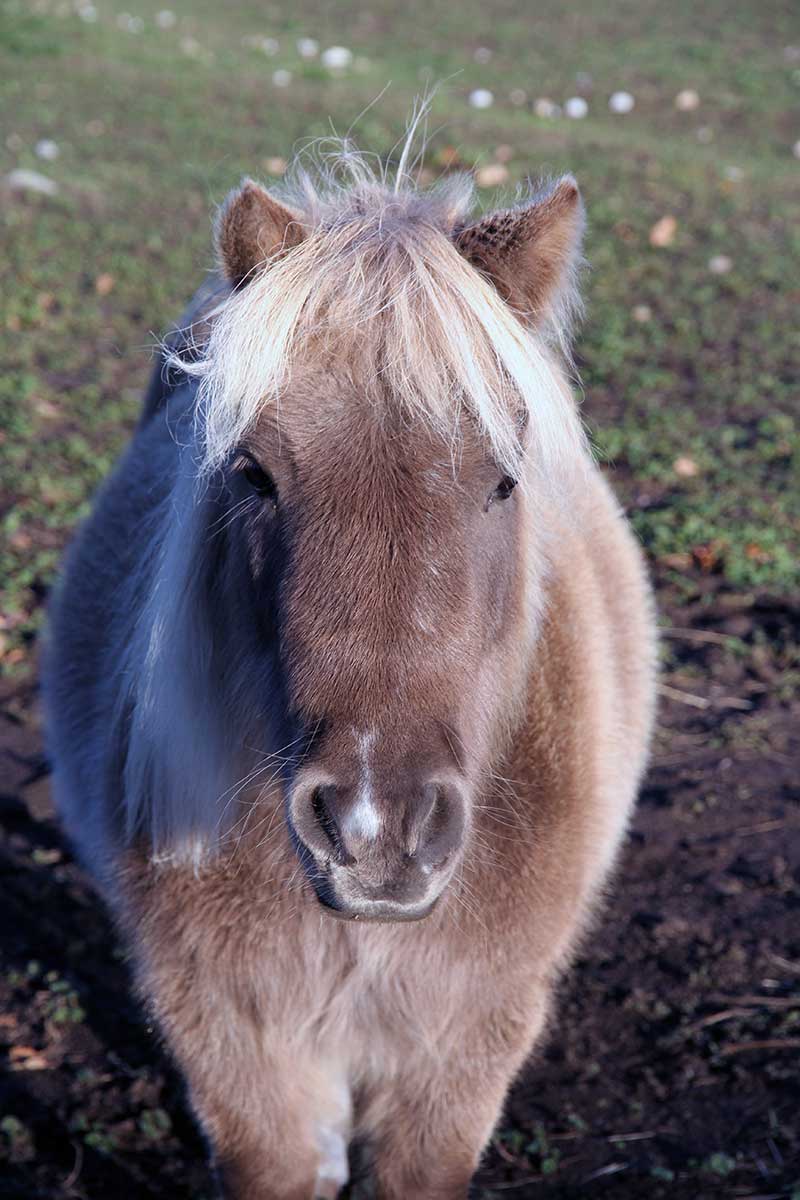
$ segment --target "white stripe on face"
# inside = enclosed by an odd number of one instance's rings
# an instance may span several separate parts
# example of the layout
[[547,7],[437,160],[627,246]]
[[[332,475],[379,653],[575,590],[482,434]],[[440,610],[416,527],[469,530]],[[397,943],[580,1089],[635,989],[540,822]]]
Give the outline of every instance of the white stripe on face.
[[360,769],[359,784],[356,801],[344,821],[344,832],[351,837],[371,841],[376,839],[380,831],[381,819],[373,801],[370,753],[376,736],[373,730],[361,734],[356,732],[356,740]]

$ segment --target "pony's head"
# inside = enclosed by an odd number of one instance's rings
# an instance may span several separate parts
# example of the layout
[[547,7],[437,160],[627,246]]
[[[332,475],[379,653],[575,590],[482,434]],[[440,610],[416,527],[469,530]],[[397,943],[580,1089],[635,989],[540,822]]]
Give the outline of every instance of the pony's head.
[[[217,253],[232,290],[212,319],[210,337],[198,361],[184,366],[200,378],[193,452],[213,519],[196,545],[215,541],[214,607],[207,636],[227,639],[218,676],[195,685],[229,691],[228,734],[241,740],[274,737],[276,705],[292,746],[281,781],[292,841],[321,902],[342,916],[388,920],[423,917],[444,890],[470,841],[474,805],[520,711],[538,618],[537,589],[547,559],[536,514],[583,459],[582,431],[552,345],[564,336],[583,220],[577,186],[566,177],[510,209],[470,221],[470,184],[461,179],[425,194],[399,178],[392,185],[348,154],[349,183],[320,186],[303,173],[280,199],[248,180],[227,199],[217,223]],[[229,717],[245,692],[249,717],[238,733]]]

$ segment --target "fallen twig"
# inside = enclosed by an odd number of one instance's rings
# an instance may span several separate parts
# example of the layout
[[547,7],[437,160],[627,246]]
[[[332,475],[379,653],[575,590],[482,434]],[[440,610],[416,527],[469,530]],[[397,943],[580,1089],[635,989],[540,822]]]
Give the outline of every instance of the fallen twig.
[[710,1026],[730,1019],[746,1017],[751,1015],[749,1009],[745,1008],[731,1008],[710,1015],[686,1027],[682,1032],[687,1037],[692,1035]]
[[752,701],[732,696],[724,696],[711,699],[687,692],[664,683],[659,683],[659,692],[668,698],[681,703],[704,710],[711,708],[721,708],[736,709],[742,711],[749,711],[752,707]]
[[595,1171],[581,1180],[582,1186],[598,1178],[609,1175],[618,1173],[627,1169],[630,1165],[626,1163],[612,1163]]
[[730,696],[716,697],[711,703],[716,707],[734,709],[742,711],[748,711],[752,709],[753,705],[752,701],[742,698]]
[[725,1057],[751,1050],[800,1050],[800,1038],[787,1038],[785,1039],[768,1039],[744,1043],[736,1043],[722,1048],[719,1052],[720,1056]]
[[800,975],[800,962],[793,962],[780,955],[770,952],[769,957],[774,963],[784,970]]
[[75,1161],[70,1173],[63,1183],[63,1188],[68,1191],[73,1187],[79,1178],[83,1162],[83,1148],[80,1142],[72,1142],[75,1153]]
[[722,634],[709,630],[673,627],[659,629],[657,634],[661,637],[670,637],[683,640],[712,643],[725,645],[731,640],[738,640],[729,634]]
[[776,1008],[778,1009],[800,1007],[800,996],[790,996],[786,997],[776,996],[764,996],[756,994],[749,994],[741,997],[723,996],[712,997],[713,1001],[731,1004],[738,1006]]
[[775,819],[773,820],[765,821],[753,826],[739,828],[734,831],[736,835],[745,836],[773,831],[784,826],[785,822],[781,819]]
[[675,688],[663,683],[659,684],[660,693],[671,699],[690,706],[705,710],[711,707],[711,701],[706,698]]
[[611,1134],[606,1136],[606,1140],[617,1142],[628,1142],[651,1139],[658,1136],[663,1136],[663,1133],[659,1131],[649,1131],[647,1132],[636,1132],[624,1134]]

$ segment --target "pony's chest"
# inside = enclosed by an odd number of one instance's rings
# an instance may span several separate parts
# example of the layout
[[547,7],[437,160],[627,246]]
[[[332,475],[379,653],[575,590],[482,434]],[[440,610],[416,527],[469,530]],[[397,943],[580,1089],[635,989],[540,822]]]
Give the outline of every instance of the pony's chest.
[[451,1027],[453,1013],[463,1001],[470,982],[463,965],[450,956],[446,942],[424,927],[370,926],[344,926],[326,917],[310,922],[295,949],[291,969],[279,998],[270,987],[264,1015],[267,1022],[291,1020],[291,1036],[315,1043],[324,1054],[333,1049],[356,1074],[375,1068],[381,1070],[421,1049],[433,1051]]

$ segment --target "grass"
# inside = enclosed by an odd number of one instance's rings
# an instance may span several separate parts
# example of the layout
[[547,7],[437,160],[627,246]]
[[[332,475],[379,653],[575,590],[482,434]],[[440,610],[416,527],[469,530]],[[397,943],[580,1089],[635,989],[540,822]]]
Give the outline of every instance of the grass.
[[[796,16],[790,3],[739,4],[618,0],[605,6],[515,2],[352,6],[280,5],[193,3],[157,23],[162,0],[6,2],[0,6],[0,102],[8,117],[0,153],[0,177],[19,166],[40,171],[59,184],[55,198],[13,193],[3,205],[2,314],[4,368],[0,381],[0,660],[5,671],[25,670],[62,546],[134,422],[154,339],[178,313],[212,262],[210,231],[214,207],[244,172],[266,178],[299,144],[351,126],[362,145],[386,156],[396,144],[415,95],[436,81],[446,80],[435,103],[426,168],[431,173],[507,159],[507,196],[526,175],[573,170],[581,183],[589,213],[586,325],[577,343],[586,414],[602,461],[612,470],[650,556],[690,594],[704,572],[736,587],[790,591],[798,586],[800,429],[796,391],[798,352],[796,266],[800,237],[799,164],[791,152],[799,130],[789,117],[800,96]],[[300,35],[351,48],[353,64],[339,75],[297,55]],[[532,111],[538,96],[559,101],[583,93],[590,106],[586,120],[540,119]],[[624,118],[609,113],[607,96],[619,88],[633,92],[637,106]],[[671,245],[651,246],[649,231],[666,214],[678,222]],[[496,99],[488,110],[470,108],[467,96],[476,87],[490,88]],[[673,98],[685,87],[699,91],[700,107],[679,112]],[[43,161],[34,148],[44,138],[58,144],[58,158]],[[708,262],[723,255],[731,261],[728,273],[714,274]],[[288,87],[273,84],[275,70],[291,71]],[[264,53],[262,38],[277,39],[277,53]],[[487,62],[474,60],[479,47],[492,51]],[[482,191],[485,207],[504,196]],[[369,109],[388,80],[393,86]]]

